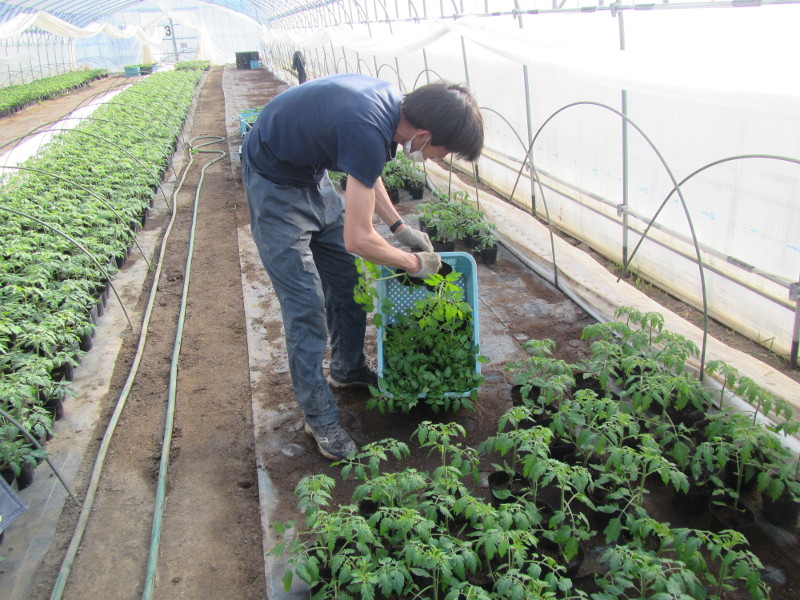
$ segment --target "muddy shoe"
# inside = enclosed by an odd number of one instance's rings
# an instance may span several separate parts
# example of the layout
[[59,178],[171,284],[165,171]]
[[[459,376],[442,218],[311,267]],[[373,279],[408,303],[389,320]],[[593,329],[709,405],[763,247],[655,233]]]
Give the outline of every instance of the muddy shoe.
[[337,389],[360,388],[368,388],[369,386],[378,387],[378,379],[377,374],[368,367],[365,367],[359,375],[351,379],[345,381],[341,381],[336,379],[330,375],[327,376],[327,380],[331,387]]
[[339,460],[356,453],[358,451],[358,447],[345,430],[338,423],[334,423],[314,428],[306,422],[304,424],[304,431],[316,441],[320,453],[326,458],[330,460]]

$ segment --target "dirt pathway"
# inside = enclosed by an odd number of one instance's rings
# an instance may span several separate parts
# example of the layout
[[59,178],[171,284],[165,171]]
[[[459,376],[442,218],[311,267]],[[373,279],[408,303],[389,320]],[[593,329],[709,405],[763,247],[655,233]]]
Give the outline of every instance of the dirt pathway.
[[120,76],[109,76],[72,91],[58,98],[46,101],[30,107],[2,119],[2,127],[0,127],[0,153],[5,152],[11,147],[10,143],[19,138],[23,138],[20,142],[25,142],[23,137],[44,124],[52,122],[61,118],[79,106],[85,105],[104,92],[129,84],[133,80]]
[[[207,170],[202,188],[178,378],[174,433],[155,594],[157,598],[258,599],[265,597],[258,497],[254,460],[247,357],[236,232],[243,196],[240,184],[232,179],[228,156]],[[142,594],[153,517],[152,512],[160,456],[171,359],[184,276],[193,203],[202,165],[216,156],[198,153],[178,201],[179,213],[169,244],[143,361],[107,459],[91,518],[63,598],[129,599]],[[221,68],[212,69],[198,98],[191,136],[226,136]],[[34,598],[49,598],[78,511],[67,507],[56,539],[41,571]],[[117,364],[112,390],[107,399],[106,419],[127,376],[136,341],[130,338]],[[228,150],[224,142],[203,149]],[[95,438],[101,438],[106,424],[99,423]],[[147,227],[161,227],[165,224],[151,219]],[[93,460],[93,452],[83,470],[85,475]]]

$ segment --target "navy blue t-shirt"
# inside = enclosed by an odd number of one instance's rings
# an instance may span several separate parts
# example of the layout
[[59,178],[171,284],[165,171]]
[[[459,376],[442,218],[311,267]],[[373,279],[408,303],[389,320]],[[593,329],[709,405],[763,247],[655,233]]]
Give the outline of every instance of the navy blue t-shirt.
[[390,83],[362,75],[344,74],[315,79],[282,92],[265,106],[245,139],[242,150],[242,158],[255,172],[276,184],[298,186],[314,185],[320,181],[325,170],[340,171],[353,176],[366,186],[372,188],[387,161],[395,155],[396,144],[392,139],[399,123],[402,95]]

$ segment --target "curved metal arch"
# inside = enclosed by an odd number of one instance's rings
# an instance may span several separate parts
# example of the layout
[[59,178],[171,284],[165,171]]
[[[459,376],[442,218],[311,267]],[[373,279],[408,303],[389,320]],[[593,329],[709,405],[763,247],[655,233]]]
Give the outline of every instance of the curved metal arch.
[[373,75],[371,68],[367,61],[362,58],[359,56],[357,63],[357,67],[361,65],[363,63],[366,67],[367,73],[371,76],[375,76],[377,75]]
[[343,57],[337,59],[335,65],[335,72],[340,72],[338,70],[340,62],[344,62],[344,71],[342,72],[348,73],[355,72],[351,70],[351,67],[345,55],[341,56]]
[[[70,179],[57,174],[24,166],[17,165],[11,166],[0,167],[0,170],[8,168],[32,172],[49,176],[67,182],[79,188],[99,201],[107,208],[113,212],[123,226],[124,226],[133,234],[132,239],[134,243],[139,250],[147,265],[148,271],[152,270],[152,266],[141,246],[136,238],[136,232],[123,215],[119,214],[116,209],[98,194],[89,188]],[[0,187],[5,187],[4,183],[0,180]]]
[[[594,106],[606,110],[615,114],[633,127],[647,143],[656,155],[673,184],[674,188],[678,195],[686,217],[696,255],[699,273],[703,310],[703,329],[702,346],[700,358],[700,381],[704,376],[704,370],[708,333],[708,302],[704,268],[699,243],[689,211],[687,204],[679,184],[668,164],[658,148],[639,125],[622,112],[608,105],[599,102],[589,101],[578,101],[564,106],[552,113],[541,125],[531,140],[527,152],[531,165],[531,171],[538,176],[532,155],[532,151],[536,141],[543,130],[556,116],[567,110],[580,106]],[[512,190],[512,198],[521,174],[521,170]],[[540,184],[540,190],[544,202],[544,191]],[[553,258],[555,266],[555,254]]]
[[100,270],[112,289],[122,309],[131,329],[135,329],[121,298],[116,289],[111,282],[111,278],[106,270],[92,254],[77,241],[70,236],[59,229],[29,214],[7,207],[0,205],[0,210],[6,211],[15,214],[24,218],[28,218],[35,221],[63,237],[72,243],[90,258]]
[[690,180],[704,171],[715,166],[729,162],[748,159],[760,159],[775,160],[792,163],[800,166],[800,159],[796,159],[780,155],[758,154],[745,154],[732,156],[716,160],[706,164],[692,172],[683,179],[668,193],[642,233],[639,241],[634,248],[627,262],[623,263],[621,273],[617,280],[618,281],[627,269],[636,253],[661,212],[674,193],[682,186]]
[[[65,132],[70,131],[92,137],[108,143],[120,150],[138,163],[147,174],[153,175],[142,161],[128,150],[120,145],[103,138],[98,135],[78,129],[52,128],[47,131],[61,131]],[[160,184],[160,177],[155,177],[156,185],[164,197],[165,202],[172,212],[173,208]],[[24,134],[26,135],[15,138],[5,144],[16,143],[22,138],[29,136],[30,134]]]
[[429,74],[433,74],[440,80],[444,79],[439,73],[432,69],[426,68],[419,73],[416,78],[414,84],[414,89],[416,89],[420,79],[423,75],[427,76]]

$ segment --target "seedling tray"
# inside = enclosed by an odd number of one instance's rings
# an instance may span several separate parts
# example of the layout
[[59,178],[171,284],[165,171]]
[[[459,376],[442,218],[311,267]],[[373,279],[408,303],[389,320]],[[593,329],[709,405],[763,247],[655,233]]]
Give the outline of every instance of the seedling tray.
[[[384,351],[384,342],[387,327],[395,323],[399,316],[411,310],[417,300],[429,296],[433,293],[425,286],[405,285],[400,277],[377,281],[377,288],[379,299],[377,311],[382,315],[382,322],[377,333],[378,377],[383,378],[385,364]],[[464,291],[464,301],[468,303],[472,310],[472,340],[474,345],[479,345],[478,290],[476,262],[470,254],[462,252],[443,252],[439,254],[444,262],[451,266],[454,271],[460,274],[457,283]],[[381,266],[381,277],[394,275],[395,270]],[[383,301],[388,298],[393,304],[392,308],[384,313]],[[444,395],[469,396],[474,390],[463,392],[451,392]],[[476,356],[475,373],[480,373],[480,365]],[[420,394],[421,399],[426,394]]]

